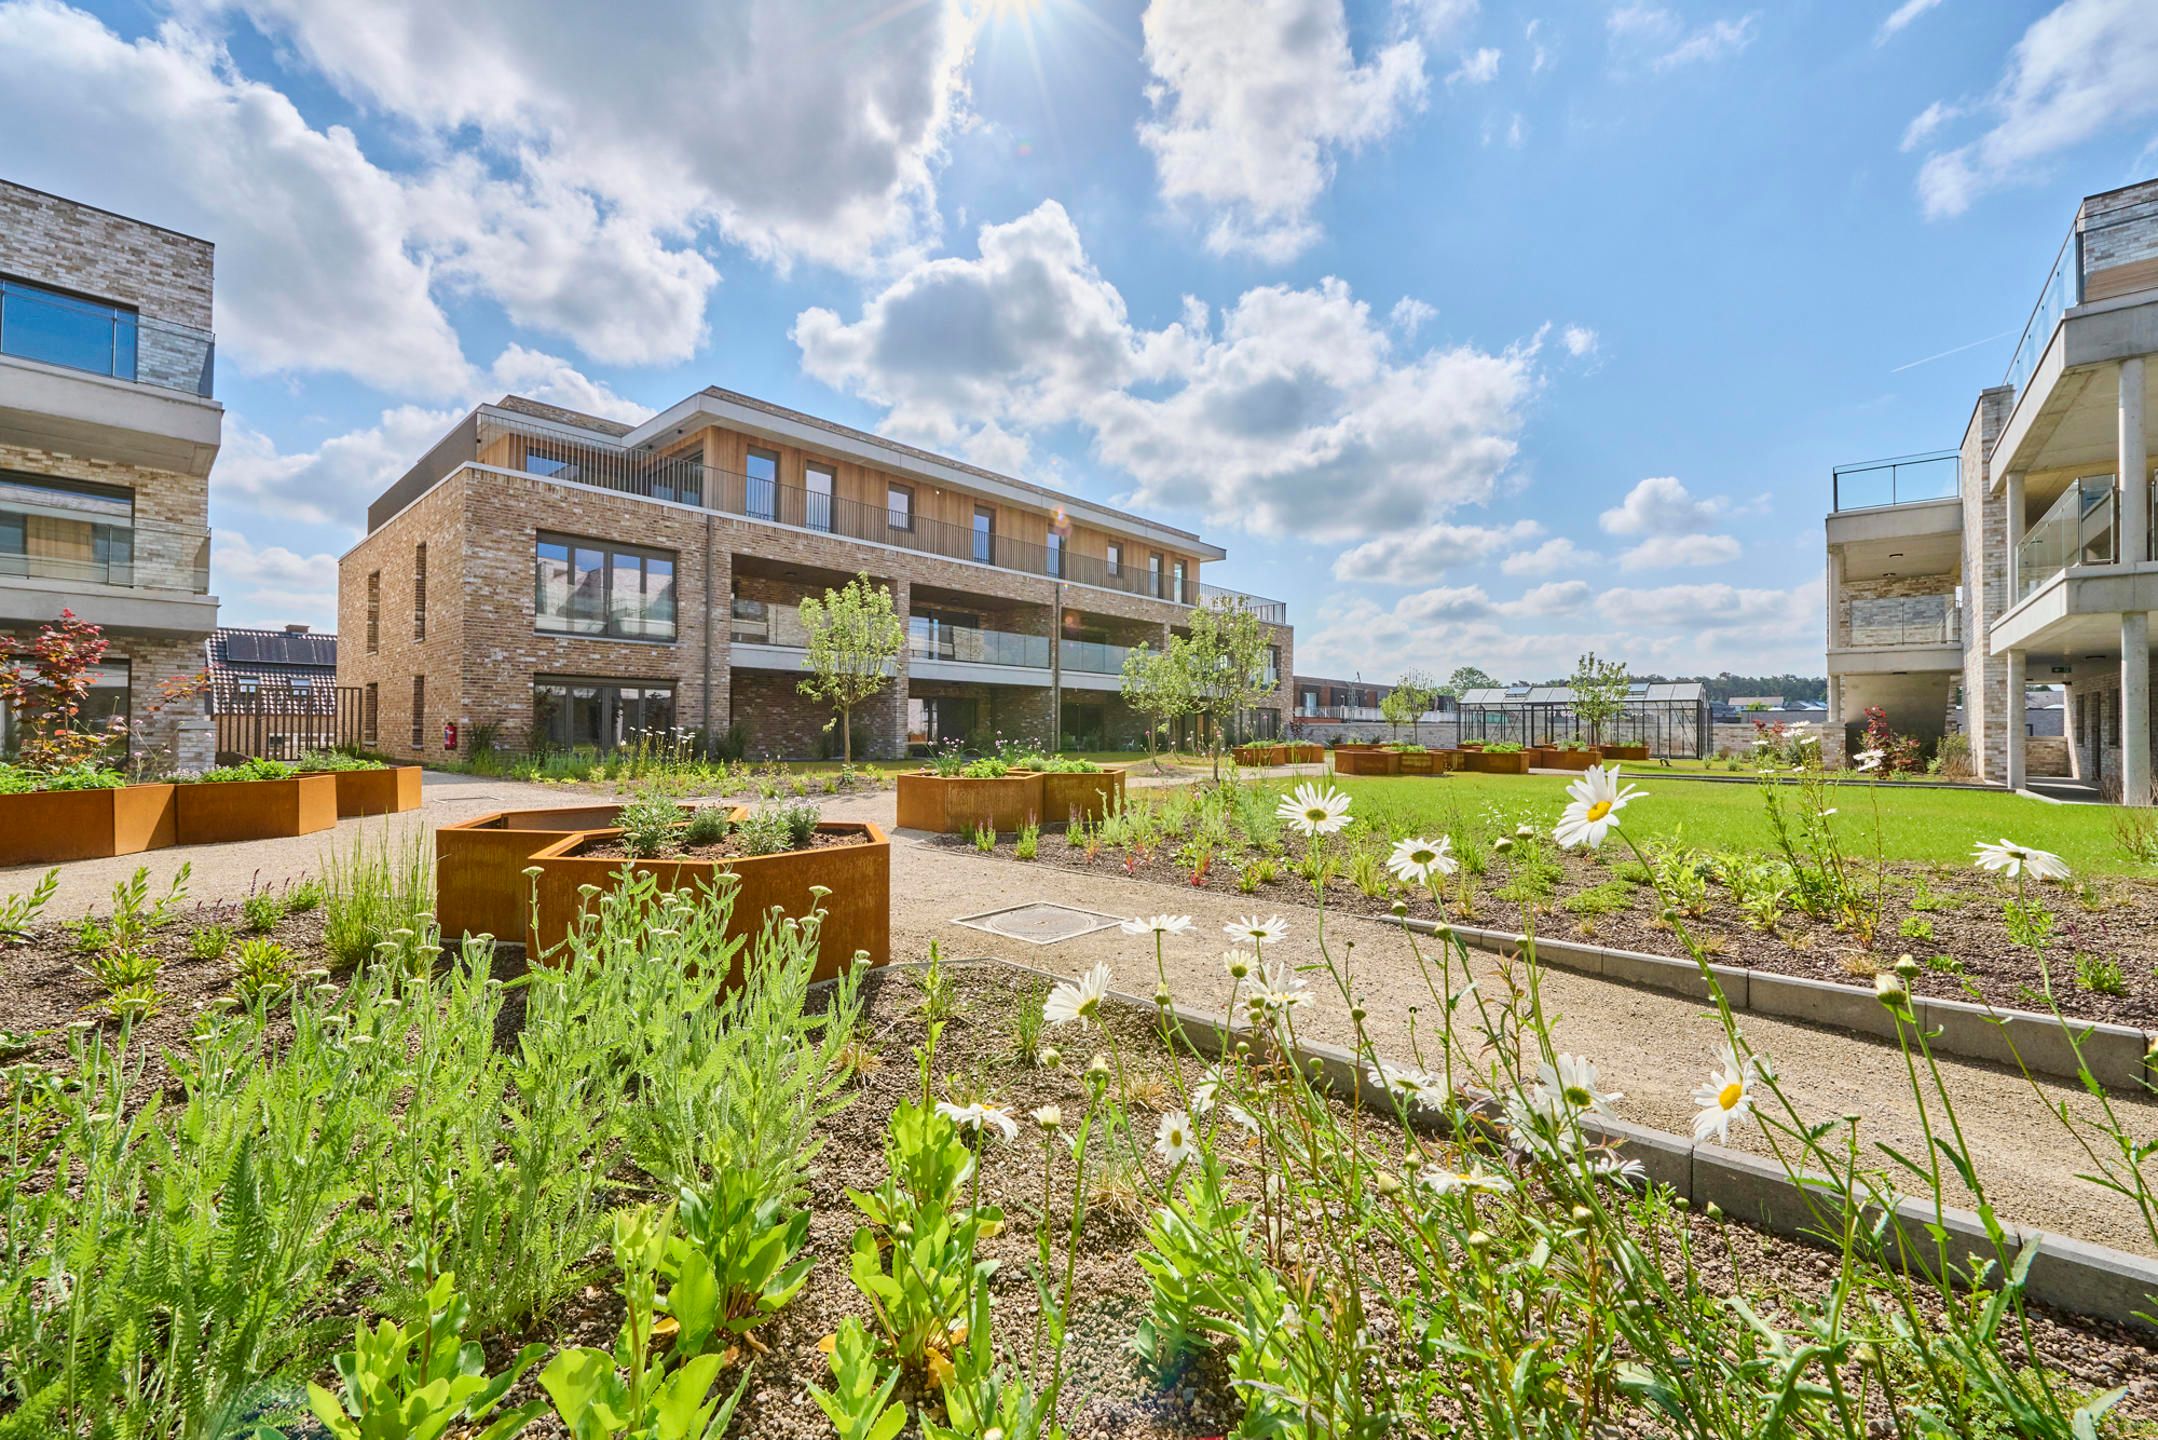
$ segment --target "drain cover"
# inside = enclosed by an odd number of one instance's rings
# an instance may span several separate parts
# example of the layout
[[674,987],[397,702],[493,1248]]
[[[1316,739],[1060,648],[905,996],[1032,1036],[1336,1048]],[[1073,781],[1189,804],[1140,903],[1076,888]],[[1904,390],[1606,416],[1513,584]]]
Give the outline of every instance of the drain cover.
[[956,918],[955,923],[1036,945],[1050,945],[1121,924],[1123,917],[1047,902],[1037,902]]

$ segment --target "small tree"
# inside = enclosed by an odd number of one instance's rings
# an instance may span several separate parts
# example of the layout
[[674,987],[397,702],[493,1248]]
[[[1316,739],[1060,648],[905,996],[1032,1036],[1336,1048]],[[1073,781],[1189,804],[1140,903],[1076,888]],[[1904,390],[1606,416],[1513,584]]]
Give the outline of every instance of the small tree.
[[1421,716],[1434,705],[1439,695],[1439,687],[1431,677],[1422,671],[1410,670],[1402,675],[1390,693],[1402,695],[1406,721],[1411,726],[1413,743],[1420,743]]
[[1147,721],[1147,744],[1149,759],[1157,771],[1161,768],[1156,751],[1156,735],[1191,710],[1192,698],[1185,674],[1171,651],[1157,651],[1144,642],[1130,649],[1122,668],[1121,694],[1127,705]]
[[7,640],[7,657],[0,669],[0,703],[15,709],[23,733],[18,754],[25,768],[50,772],[93,760],[108,752],[126,734],[120,723],[93,731],[83,724],[84,709],[94,684],[94,670],[109,647],[98,626],[80,620],[65,608],[57,621],[43,626],[33,641]]
[[1378,708],[1382,717],[1388,723],[1390,739],[1398,739],[1398,731],[1401,726],[1408,724],[1419,711],[1415,708],[1417,698],[1410,689],[1397,685],[1382,696]]
[[1574,698],[1573,709],[1577,720],[1588,725],[1590,746],[1601,744],[1602,726],[1615,721],[1621,714],[1630,688],[1630,679],[1624,662],[1601,662],[1592,650],[1581,655],[1570,683]]
[[889,588],[871,585],[866,574],[859,574],[838,591],[827,590],[822,600],[808,596],[797,607],[806,635],[804,665],[813,674],[798,684],[799,693],[832,706],[841,730],[844,763],[851,764],[851,712],[881,691],[892,677],[890,667],[906,643],[906,626],[895,614]]
[[1438,693],[1458,697],[1473,689],[1498,688],[1498,681],[1475,666],[1462,666],[1453,671],[1443,687],[1438,688]]
[[1214,779],[1219,780],[1220,758],[1225,731],[1240,713],[1275,692],[1280,680],[1266,678],[1269,642],[1266,628],[1241,600],[1219,600],[1193,610],[1189,636],[1174,639],[1170,651],[1190,690],[1192,710],[1208,719]]

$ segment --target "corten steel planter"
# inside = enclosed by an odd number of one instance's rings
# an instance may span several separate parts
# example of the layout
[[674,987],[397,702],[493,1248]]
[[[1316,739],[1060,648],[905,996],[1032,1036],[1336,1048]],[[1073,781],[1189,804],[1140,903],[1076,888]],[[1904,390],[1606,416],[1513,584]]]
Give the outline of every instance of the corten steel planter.
[[1045,772],[1041,774],[1042,812],[1038,823],[1066,823],[1074,817],[1091,822],[1103,818],[1123,806],[1125,794],[1125,768],[1104,766],[1099,772]]
[[1287,763],[1287,747],[1280,745],[1249,745],[1238,747],[1232,752],[1240,765],[1253,766],[1277,766]]
[[1399,773],[1405,776],[1413,775],[1426,776],[1442,773],[1439,759],[1433,751],[1403,751],[1397,753]]
[[1042,774],[1019,770],[1002,777],[941,776],[930,771],[901,773],[898,777],[896,823],[899,828],[968,835],[985,824],[999,832],[1015,832],[1026,824],[1056,818],[1045,806]]
[[618,803],[492,813],[436,829],[436,920],[445,939],[484,934],[513,941],[527,935],[532,883],[522,872],[536,852],[572,833],[611,828],[620,814]]
[[1493,752],[1482,750],[1464,750],[1462,770],[1471,773],[1526,775],[1530,770],[1531,753],[1525,750],[1516,752]]
[[422,801],[421,791],[422,769],[418,766],[395,766],[375,769],[325,772],[335,776],[338,817],[343,818],[405,812],[418,808]]
[[726,884],[720,877],[732,873],[737,882],[726,934],[752,947],[773,908],[799,920],[820,903],[812,887],[825,887],[815,980],[829,980],[846,970],[857,952],[865,952],[874,966],[890,961],[889,838],[872,822],[821,822],[820,832],[864,834],[868,842],[721,860],[683,859],[627,860],[587,856],[578,852],[621,833],[611,828],[559,836],[518,862],[518,870],[535,865],[542,873],[529,881],[519,872],[517,880],[534,885],[536,898],[526,934],[529,954],[538,958],[559,944],[598,894],[586,895],[585,885],[604,893],[614,890],[626,865],[636,874],[656,876],[662,891],[691,890]]
[[326,772],[269,780],[177,785],[177,843],[186,845],[294,837],[333,828],[338,818],[337,785],[335,774]]
[[1650,747],[1645,744],[1622,745],[1608,744],[1600,747],[1601,753],[1605,759],[1629,762],[1645,762],[1651,758]]
[[1596,749],[1572,750],[1550,747],[1539,747],[1534,753],[1538,757],[1534,762],[1537,767],[1573,771],[1584,771],[1599,764],[1603,753]]
[[146,784],[104,789],[36,792],[0,796],[0,866],[47,864],[133,854],[177,844],[177,806],[173,784]]
[[1295,742],[1283,747],[1286,757],[1286,763],[1295,764],[1319,763],[1324,760],[1325,752],[1324,747],[1314,742]]
[[1401,753],[1374,749],[1349,749],[1337,747],[1334,758],[1335,772],[1340,775],[1367,776],[1391,776],[1401,774]]
[[1343,751],[1362,752],[1378,750],[1379,746],[1372,742],[1339,742],[1333,748],[1337,754]]

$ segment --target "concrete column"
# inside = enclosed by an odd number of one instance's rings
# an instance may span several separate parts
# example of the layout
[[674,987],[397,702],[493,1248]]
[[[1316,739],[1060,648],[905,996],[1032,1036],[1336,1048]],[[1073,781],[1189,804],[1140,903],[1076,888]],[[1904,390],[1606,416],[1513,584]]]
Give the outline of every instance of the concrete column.
[[1841,546],[1830,546],[1828,551],[1827,568],[1827,644],[1830,649],[1838,648],[1843,644],[1844,578],[1844,562]]
[[2147,807],[2152,803],[2151,783],[2149,614],[2140,612],[2123,613],[2121,624],[2122,656],[2121,683],[2122,799],[2125,805]]
[[2010,471],[2005,477],[2005,513],[2008,542],[2007,559],[2007,603],[2012,606],[2020,596],[2021,584],[2019,547],[2027,526],[2025,504],[2025,474],[2019,471]]
[[2026,781],[2026,734],[2024,717],[2026,676],[2026,658],[2023,651],[2012,649],[2006,653],[2005,715],[2002,720],[2005,744],[2005,784],[2012,790],[2024,789]]
[[2150,505],[2150,473],[2144,427],[2144,359],[2136,357],[2122,361],[2119,368],[2118,435],[2118,484],[2122,510],[2118,520],[2122,562],[2141,562],[2151,558],[2149,539]]

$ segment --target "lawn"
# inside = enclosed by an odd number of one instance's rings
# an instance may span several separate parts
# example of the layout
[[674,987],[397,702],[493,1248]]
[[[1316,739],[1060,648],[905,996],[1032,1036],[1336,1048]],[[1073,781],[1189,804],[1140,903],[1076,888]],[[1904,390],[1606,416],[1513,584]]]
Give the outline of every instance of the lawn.
[[[1890,859],[1967,866],[1974,843],[2007,838],[2062,855],[2078,874],[2149,876],[2152,868],[2125,854],[2114,831],[2122,811],[2112,807],[2057,805],[2003,792],[1911,788],[1884,781],[1878,788],[1856,780],[1843,783],[1834,796],[1835,821],[1854,850],[1870,854],[1876,797],[1883,845]],[[1343,778],[1336,782],[1355,799],[1358,816],[1387,831],[1448,829],[1462,839],[1487,827],[1491,810],[1548,829],[1565,804],[1566,777],[1454,774],[1439,778]],[[1644,796],[1623,811],[1623,829],[1636,838],[1669,837],[1706,850],[1770,850],[1774,843],[1757,786],[1693,783],[1679,779],[1660,786],[1654,768],[1636,777]],[[1799,792],[1792,786],[1782,793],[1795,803]]]

